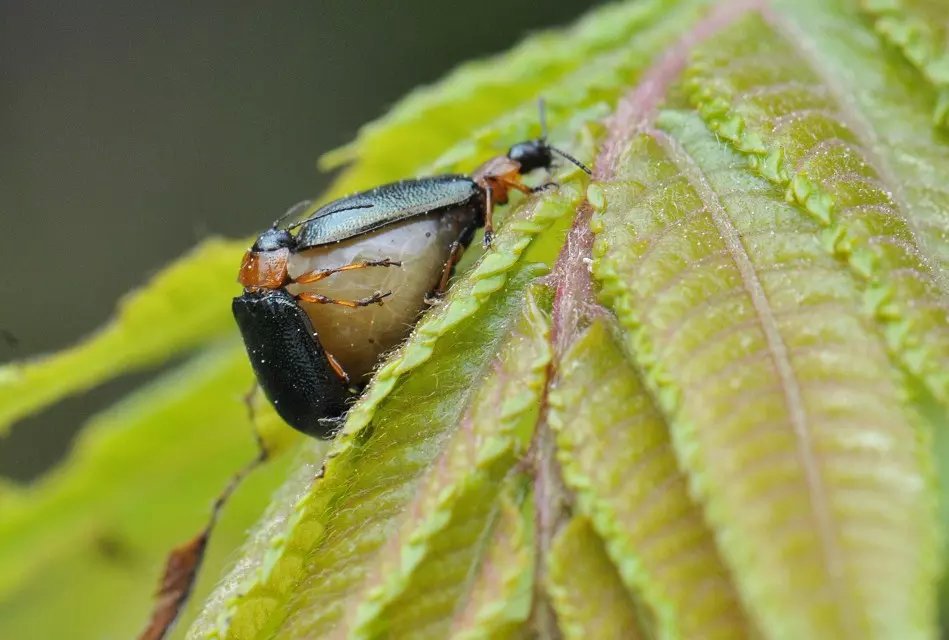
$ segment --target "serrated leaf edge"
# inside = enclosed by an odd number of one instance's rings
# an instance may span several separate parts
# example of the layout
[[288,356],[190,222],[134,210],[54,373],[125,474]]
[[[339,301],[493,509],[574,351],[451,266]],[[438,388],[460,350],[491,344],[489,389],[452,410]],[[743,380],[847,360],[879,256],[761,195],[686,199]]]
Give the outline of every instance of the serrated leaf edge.
[[[383,581],[369,591],[368,596],[357,608],[350,637],[366,637],[364,630],[391,603],[406,590],[412,579],[414,569],[427,558],[430,541],[448,524],[454,507],[462,498],[479,473],[506,454],[513,454],[517,445],[515,431],[521,422],[538,404],[545,385],[547,369],[550,360],[549,337],[550,327],[533,294],[528,293],[524,313],[524,327],[530,333],[521,333],[516,326],[512,335],[514,342],[502,349],[501,359],[518,354],[525,347],[518,342],[524,338],[537,346],[546,345],[530,362],[526,378],[512,382],[518,387],[510,390],[511,394],[501,399],[493,428],[494,436],[489,440],[483,440],[474,455],[475,464],[453,478],[449,484],[438,489],[436,506],[419,520],[412,530],[395,539],[402,560],[397,569],[382,577]],[[453,455],[450,444],[439,456],[445,462]],[[418,500],[424,500],[426,489],[419,489]],[[470,419],[467,415],[462,421]]]
[[[895,299],[893,285],[889,284],[881,261],[871,250],[860,247],[859,233],[835,217],[836,197],[796,170],[786,159],[780,147],[769,146],[756,132],[751,131],[744,118],[732,108],[727,99],[717,95],[702,83],[701,74],[706,70],[701,63],[694,61],[685,72],[684,83],[690,101],[709,128],[747,158],[753,170],[772,183],[785,188],[787,199],[826,229],[825,236],[831,242],[823,244],[832,254],[844,262],[862,286],[867,310],[882,327],[891,356],[910,374],[919,377],[941,402],[949,404],[949,370],[941,364],[949,359],[949,353],[938,353],[925,341],[912,340],[908,328],[909,318],[914,315],[912,304]],[[773,18],[763,12],[757,14],[770,28]],[[796,50],[797,44],[787,38],[790,46]],[[780,29],[775,28],[776,37],[782,37]],[[808,56],[802,52],[802,58],[808,61]]]

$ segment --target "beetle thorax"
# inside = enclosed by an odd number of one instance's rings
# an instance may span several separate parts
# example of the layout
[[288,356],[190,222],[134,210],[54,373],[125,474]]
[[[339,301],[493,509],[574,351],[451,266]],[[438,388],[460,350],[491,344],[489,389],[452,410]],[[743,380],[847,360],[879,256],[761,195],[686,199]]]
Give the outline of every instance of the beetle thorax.
[[247,251],[244,255],[240,269],[238,280],[247,290],[254,291],[268,289],[276,289],[284,286],[289,282],[288,265],[290,254],[290,249],[283,248],[272,251]]
[[501,205],[508,203],[508,193],[511,184],[516,184],[520,183],[521,164],[505,156],[498,156],[488,160],[483,164],[472,174],[472,178],[482,189],[490,190],[492,203]]

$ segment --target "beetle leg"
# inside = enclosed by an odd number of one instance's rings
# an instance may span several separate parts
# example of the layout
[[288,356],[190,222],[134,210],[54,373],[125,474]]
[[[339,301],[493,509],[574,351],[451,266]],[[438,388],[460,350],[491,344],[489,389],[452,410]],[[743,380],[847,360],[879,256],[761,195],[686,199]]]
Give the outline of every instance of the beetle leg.
[[255,379],[250,388],[244,395],[243,398],[244,403],[247,410],[249,420],[252,425],[256,425],[256,416],[253,404],[254,398],[259,385]]
[[258,382],[255,379],[250,388],[244,395],[243,400],[248,414],[248,418],[252,428],[252,431],[258,446],[258,463],[266,460],[269,456],[269,451],[260,433],[257,428],[256,419],[256,412],[254,406],[254,399],[259,388]]
[[336,374],[341,380],[345,384],[348,386],[350,382],[350,378],[343,367],[333,355],[330,352],[323,350],[331,366]]
[[481,184],[486,194],[484,247],[488,249],[494,236],[493,223],[493,207],[496,202],[503,204],[507,202],[507,194],[510,189],[514,189],[528,195],[544,189],[557,183],[548,183],[537,188],[531,188],[523,183],[519,174],[513,173],[509,175],[493,175],[482,178]]
[[371,267],[376,267],[401,266],[402,262],[386,259],[355,262],[344,266],[330,269],[316,270],[302,274],[293,280],[294,283],[301,284],[307,284],[319,281],[328,277],[336,273]]
[[493,221],[493,188],[489,185],[485,185],[485,203],[484,230],[483,245],[485,249],[489,248],[492,242],[494,234]]
[[[330,437],[335,437],[336,433],[342,428],[346,420],[346,416],[345,414],[341,416],[328,418],[318,418],[318,422],[326,427],[328,431],[334,434]],[[323,470],[322,468],[316,478],[322,478]]]
[[535,190],[523,183],[521,176],[518,172],[512,172],[503,174],[495,175],[485,178],[485,183],[489,184],[498,195],[495,199],[499,204],[503,204],[507,202],[507,192],[512,189],[516,190],[528,195],[534,192]]
[[206,525],[198,534],[185,543],[173,549],[169,553],[154,607],[148,625],[139,637],[139,640],[159,640],[164,637],[179,615],[190,595],[205,554],[208,541],[222,509],[230,497],[247,475],[268,458],[268,452],[259,433],[254,429],[259,448],[258,456],[233,475],[228,483],[213,503],[211,513]]
[[432,293],[437,299],[443,296],[447,288],[449,280],[453,272],[455,267],[461,258],[463,250],[460,242],[454,241],[451,245],[448,258],[445,263],[440,280],[436,287]]
[[531,189],[530,190],[531,193],[536,193],[544,191],[551,188],[557,187],[560,185],[556,182],[552,181],[548,181],[543,184],[538,186]]
[[528,195],[533,194],[535,190],[522,183],[519,178],[516,180],[505,180],[505,187],[510,189],[511,188],[515,189],[523,193]]
[[355,300],[343,300],[330,298],[319,294],[308,292],[304,292],[297,295],[296,298],[305,302],[324,304],[335,304],[352,308],[363,307],[373,304],[381,304],[382,300],[393,293],[389,291],[384,293],[377,292],[371,296]]

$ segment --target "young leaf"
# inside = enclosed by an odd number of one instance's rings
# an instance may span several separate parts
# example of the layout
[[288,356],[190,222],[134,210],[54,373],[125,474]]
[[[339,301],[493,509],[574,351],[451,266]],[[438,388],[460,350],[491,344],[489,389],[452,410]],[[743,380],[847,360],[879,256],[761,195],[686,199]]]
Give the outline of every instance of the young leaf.
[[668,111],[660,113],[657,128],[642,124],[613,166],[611,179],[602,186],[604,208],[598,213],[594,271],[603,286],[604,297],[628,330],[627,343],[670,421],[674,445],[746,604],[762,631],[771,637],[923,637],[931,627],[937,547],[925,460],[878,330],[860,312],[860,290],[853,274],[822,248],[819,223],[788,203],[772,185],[755,175],[692,114]]
[[[144,627],[160,571],[171,547],[192,537],[207,523],[212,501],[236,469],[256,456],[256,446],[240,392],[249,386],[249,374],[233,344],[227,343],[205,353],[174,373],[168,374],[111,410],[90,420],[69,458],[57,470],[37,484],[4,497],[0,515],[0,638],[132,636]],[[238,493],[230,509],[215,530],[206,567],[209,572],[219,571],[227,554],[243,537],[243,529],[259,514],[259,507],[283,476],[280,464],[254,476]],[[207,593],[212,581],[205,578],[198,586],[197,596]],[[283,428],[282,436],[297,439],[295,433]],[[222,399],[208,404],[208,398]]]
[[525,638],[530,636],[526,620],[531,608],[535,559],[533,495],[529,490],[522,475],[515,473],[505,479],[495,521],[489,536],[485,538],[483,557],[470,576],[466,597],[460,602],[452,620],[450,636],[459,640],[476,640],[492,638]]
[[636,596],[649,611],[656,638],[738,638],[752,636],[727,570],[718,553],[712,533],[704,524],[701,509],[688,497],[687,478],[679,471],[665,421],[626,360],[603,320],[597,320],[577,339],[557,363],[549,399],[549,419],[557,434],[558,453],[566,484],[576,493],[578,510],[590,520],[630,594]]
[[229,330],[232,322],[228,309],[230,293],[222,284],[235,281],[235,258],[243,250],[239,243],[211,239],[159,274],[143,290],[130,294],[120,305],[115,319],[93,336],[73,347],[53,355],[26,362],[0,366],[0,436],[4,435],[12,423],[66,396],[86,390],[115,376],[162,363],[178,354],[206,343]]
[[[544,306],[545,289],[535,292],[528,290],[523,312],[499,349],[499,356],[482,378],[458,427],[421,484],[404,520],[379,554],[373,570],[354,599],[352,634],[357,637],[401,637],[413,630],[424,629],[433,635],[446,635],[451,628],[455,610],[464,604],[470,575],[481,565],[497,514],[500,486],[520,456],[525,454],[536,422],[550,359],[549,328]],[[525,620],[530,608],[528,598],[521,622]],[[491,607],[491,602],[482,602],[479,608]],[[503,609],[504,601],[495,604]]]
[[[477,163],[539,133],[535,99],[547,98],[552,142],[587,161],[598,153],[594,182],[582,205],[577,170],[554,174],[561,186],[499,210],[502,228],[490,253],[471,252],[448,298],[420,320],[410,340],[383,363],[326,459],[318,442],[301,446],[293,470],[187,634],[192,638],[415,637],[637,637],[934,637],[936,582],[944,561],[937,528],[933,450],[945,467],[949,404],[947,293],[949,289],[949,147],[930,117],[944,86],[935,73],[937,25],[920,26],[929,9],[916,1],[834,0],[649,0],[602,7],[572,29],[537,36],[504,56],[464,67],[440,84],[416,91],[336,158],[355,159],[326,197],[424,173],[473,170]],[[70,393],[194,349],[200,354],[92,425],[64,466],[30,489],[0,485],[0,637],[128,637],[142,628],[165,552],[205,524],[208,504],[254,448],[241,400],[251,373],[226,311],[243,242],[210,244],[153,280],[103,333],[56,357],[0,369],[0,428]],[[253,474],[216,531],[196,592],[205,591],[253,511],[261,511],[263,486],[287,472],[279,461]],[[268,410],[261,421],[267,439],[285,448],[295,441]],[[196,607],[189,608],[174,633],[184,635]],[[546,285],[555,292],[548,335]]]
[[626,638],[636,640],[648,637],[642,630],[636,611],[636,604],[626,590],[604,548],[603,543],[587,520],[577,517],[570,521],[556,536],[548,558],[549,568],[548,590],[556,612],[560,630],[565,640],[584,640],[592,638]]
[[862,0],[861,6],[874,20],[875,29],[888,41],[899,48],[907,58],[933,86],[936,91],[933,119],[936,124],[946,126],[949,113],[949,47],[947,43],[947,31],[943,9],[939,4],[922,0]]
[[[841,83],[812,54],[774,19],[770,22],[758,13],[751,13],[697,47],[688,74],[691,99],[712,130],[749,155],[761,175],[787,189],[787,195],[820,225],[822,241],[828,252],[849,266],[860,288],[863,303],[885,330],[890,350],[907,371],[920,378],[941,402],[949,401],[949,328],[945,295],[949,292],[949,247],[944,240],[949,218],[944,207],[933,208],[933,203],[949,204],[949,192],[943,179],[924,174],[905,184],[895,174],[905,163],[907,149],[901,146],[898,153],[883,148],[884,155],[873,154],[863,128],[862,112],[856,111],[840,93]],[[949,156],[943,146],[924,155],[949,169]],[[913,146],[927,151],[928,126]],[[889,78],[888,69],[877,63],[877,72]],[[848,74],[868,63],[855,61]],[[915,174],[919,156],[913,156]]]
[[[681,28],[700,12],[705,2],[693,0],[651,0],[602,7],[566,31],[539,33],[501,56],[464,65],[433,87],[425,87],[412,92],[382,118],[363,127],[354,142],[323,157],[322,164],[329,167],[355,160],[330,191],[338,195],[411,175],[431,163],[460,140],[468,140],[478,128],[491,133],[506,148],[512,142],[537,135],[536,96],[541,95],[575,113],[594,102],[618,95],[628,80],[647,65],[652,54],[673,40]],[[519,135],[498,137],[497,121],[510,117],[512,108],[524,105],[518,121]],[[609,78],[602,71],[616,75],[619,65],[624,77]]]

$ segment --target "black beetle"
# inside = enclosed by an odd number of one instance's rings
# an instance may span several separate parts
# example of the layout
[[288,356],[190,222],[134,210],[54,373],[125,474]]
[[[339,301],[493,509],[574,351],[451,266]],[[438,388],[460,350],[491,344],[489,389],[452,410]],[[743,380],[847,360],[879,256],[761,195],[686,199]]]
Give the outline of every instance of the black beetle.
[[[554,153],[564,157],[589,174],[589,169],[571,156],[547,144],[545,131],[541,138],[514,144],[505,155],[490,159],[471,175],[445,175],[395,182],[330,202],[303,221],[281,230],[280,220],[300,216],[311,204],[305,201],[295,206],[259,237],[243,257],[238,280],[244,287],[243,294],[233,299],[232,308],[259,385],[282,418],[291,426],[308,435],[325,438],[333,437],[350,401],[384,351],[399,343],[413,325],[431,292],[442,293],[463,249],[468,246],[477,227],[485,226],[485,246],[492,242],[494,205],[507,203],[510,188],[527,193],[537,191],[521,183],[522,175],[539,168],[550,169]],[[268,456],[262,442],[258,457],[235,475],[214,504],[210,521],[195,538],[170,553],[155,609],[141,640],[161,640],[171,627],[188,597],[204,554],[205,546],[220,509],[242,478]],[[318,283],[321,293],[306,289]],[[379,315],[384,300],[385,315]],[[289,231],[299,227],[296,237]]]
[[[521,176],[535,169],[550,169],[556,152],[589,173],[587,168],[571,156],[549,145],[545,137],[513,145],[507,154],[490,159],[471,175],[444,175],[394,182],[333,201],[287,229],[279,229],[278,221],[259,237],[244,257],[239,278],[245,293],[233,300],[232,309],[258,381],[268,399],[287,423],[312,437],[331,438],[354,390],[350,382],[362,382],[382,353],[399,342],[414,323],[428,292],[443,290],[453,268],[478,227],[485,226],[485,245],[492,241],[494,205],[507,203],[510,189],[530,193],[535,190],[523,184]],[[391,287],[396,275],[363,275],[372,267],[400,267],[402,282]],[[379,304],[395,290],[413,289],[401,299],[387,299],[384,312],[360,309]],[[326,288],[349,293],[348,298],[326,296]],[[321,294],[300,286],[320,282]],[[351,292],[361,288],[366,295],[353,300]],[[291,216],[306,207],[303,202],[283,217]],[[334,311],[316,305],[335,305]],[[307,303],[304,311],[294,303]],[[289,231],[300,228],[295,237]]]

